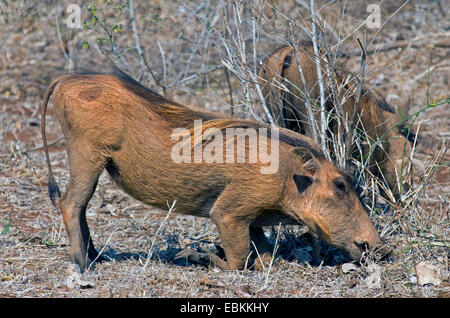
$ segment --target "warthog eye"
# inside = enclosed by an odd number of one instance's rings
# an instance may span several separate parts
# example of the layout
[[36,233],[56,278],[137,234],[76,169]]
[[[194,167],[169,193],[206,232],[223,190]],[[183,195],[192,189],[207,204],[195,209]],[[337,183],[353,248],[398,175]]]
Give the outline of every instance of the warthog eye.
[[343,192],[347,192],[347,185],[345,181],[340,179],[337,179],[333,181],[333,183],[334,187],[339,191]]
[[294,174],[293,178],[296,185],[299,193],[301,193],[305,191],[313,182],[313,180],[311,177],[303,175],[300,175]]

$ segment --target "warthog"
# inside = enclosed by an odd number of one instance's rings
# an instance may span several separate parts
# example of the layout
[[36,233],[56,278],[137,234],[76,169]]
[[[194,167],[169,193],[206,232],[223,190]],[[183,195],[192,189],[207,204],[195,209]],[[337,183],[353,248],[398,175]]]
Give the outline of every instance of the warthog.
[[[244,150],[248,153],[252,139],[261,137],[259,128],[268,128],[265,124],[251,121],[225,118],[209,113],[196,111],[173,102],[144,87],[123,73],[117,75],[95,74],[73,74],[60,77],[51,83],[45,94],[41,116],[43,143],[49,171],[48,189],[53,203],[59,205],[70,242],[70,257],[83,271],[99,256],[91,239],[85,213],[87,205],[95,190],[100,173],[105,169],[120,188],[133,197],[154,207],[167,209],[167,203],[176,200],[175,210],[180,213],[211,218],[217,226],[225,254],[226,260],[212,254],[187,252],[180,255],[196,261],[211,263],[223,269],[237,269],[245,267],[253,240],[263,260],[270,256],[270,248],[261,226],[303,222],[317,235],[347,252],[352,259],[358,260],[367,248],[372,250],[381,244],[380,237],[364,208],[347,174],[326,160],[318,146],[309,138],[285,129],[275,129],[268,135],[268,146],[278,131],[279,167],[275,173],[261,174],[262,161],[238,163],[173,162],[171,152],[178,141],[170,137],[174,129],[181,127],[192,129],[194,120],[204,120],[204,128],[216,128],[219,132],[231,128],[255,129],[256,134],[248,134],[249,142]],[[45,118],[48,102],[52,94],[55,114],[67,141],[70,176],[66,192],[61,196],[52,173],[45,132]],[[209,142],[204,140],[200,144]]]
[[[364,90],[357,111],[357,129],[363,134],[367,134],[371,142],[365,142],[363,150],[365,157],[369,154],[371,145],[380,138],[382,142],[377,144],[369,160],[369,171],[385,180],[396,196],[409,184],[400,184],[397,180],[406,180],[405,176],[410,165],[411,143],[415,137],[402,123],[401,115],[397,113],[373,90]],[[279,126],[294,130],[312,137],[312,130],[308,116],[305,100],[299,90],[306,92],[297,63],[297,58],[292,47],[286,46],[278,49],[264,60],[259,73],[260,83],[268,108]],[[318,83],[316,65],[312,57],[314,52],[311,44],[306,44],[298,47],[298,53],[307,89],[311,99],[316,105],[320,105],[320,89]],[[342,107],[344,116],[350,120],[356,101],[355,95],[349,95]],[[326,102],[326,111],[336,113],[330,92],[328,89],[325,93],[328,98]],[[316,122],[320,122],[320,108],[312,106]],[[335,120],[330,122],[329,129],[336,134],[338,124]],[[322,62],[323,83],[327,83],[326,68]],[[337,77],[336,82],[343,81]],[[345,88],[348,95],[348,84]]]

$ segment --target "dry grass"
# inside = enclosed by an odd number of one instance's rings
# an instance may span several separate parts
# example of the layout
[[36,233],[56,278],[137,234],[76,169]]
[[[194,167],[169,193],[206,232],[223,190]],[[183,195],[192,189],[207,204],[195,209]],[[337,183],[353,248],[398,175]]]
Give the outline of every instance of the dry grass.
[[[172,259],[177,252],[186,247],[214,249],[219,242],[217,231],[210,220],[180,215],[157,210],[144,205],[121,192],[106,175],[102,175],[96,192],[88,208],[87,217],[97,249],[103,249],[113,260],[100,264],[81,277],[88,283],[83,287],[67,284],[71,273],[68,258],[68,242],[61,217],[51,205],[46,193],[47,171],[42,151],[32,150],[41,146],[38,111],[44,91],[51,79],[67,71],[68,63],[60,49],[54,17],[61,9],[52,1],[29,3],[20,16],[19,1],[0,6],[12,14],[0,17],[0,79],[0,248],[0,297],[449,297],[449,244],[450,230],[449,207],[450,179],[449,154],[443,154],[439,162],[434,159],[450,135],[450,110],[448,106],[429,109],[418,116],[416,124],[420,123],[421,138],[413,156],[422,162],[426,172],[416,185],[425,187],[407,204],[389,209],[372,211],[372,216],[384,239],[395,248],[390,260],[375,263],[371,260],[355,270],[346,273],[342,271],[343,258],[341,253],[323,242],[314,241],[303,227],[282,228],[279,232],[277,262],[264,272],[246,270],[228,272],[190,265]],[[168,95],[176,101],[202,108],[229,113],[231,107],[229,91],[223,68],[206,73],[221,62],[220,52],[204,45],[206,39],[213,40],[203,30],[202,23],[217,16],[213,4],[208,8],[200,7],[201,1],[194,1],[184,6],[177,2],[152,2],[148,5],[135,2],[138,25],[142,30],[141,45],[155,74],[163,74],[162,54],[167,61],[164,85]],[[398,104],[405,93],[412,99],[411,114],[433,101],[449,95],[449,49],[426,45],[386,51],[376,55],[373,62],[377,68],[390,67],[367,78],[368,85],[376,85],[391,104]],[[409,3],[383,27],[379,35],[380,41],[387,43],[398,40],[429,39],[430,44],[435,36],[448,36],[449,25],[436,2],[429,1],[421,4]],[[66,30],[62,25],[62,34],[76,65],[98,70],[101,56],[95,45],[95,34]],[[423,260],[430,260],[441,270],[443,282],[440,286],[419,286],[411,279],[415,265]],[[68,176],[66,156],[62,140],[51,147],[51,156],[58,183],[64,189]],[[134,74],[148,84],[162,91],[145,73],[138,73],[140,60],[136,52],[124,51]],[[349,19],[344,22],[343,29],[347,32],[360,21],[362,6],[349,7]],[[120,49],[135,43],[126,22],[117,36]],[[49,141],[58,139],[62,135],[49,110],[47,130]],[[239,94],[241,87],[234,86],[234,108],[240,112],[239,104],[245,104],[245,97]],[[268,38],[261,37],[259,52],[269,53],[273,47]],[[359,72],[359,60],[355,58],[346,60],[346,67],[355,73]],[[382,12],[392,12],[399,6],[393,1],[383,1]],[[380,275],[380,286],[370,285],[374,267]],[[278,1],[280,12],[290,12],[290,2]],[[147,22],[145,29],[139,22],[144,12],[156,22]],[[278,229],[267,229],[267,235],[275,242]],[[83,49],[82,44],[89,39],[91,44],[88,49]],[[344,44],[355,50],[355,41]],[[145,263],[151,246],[152,259]],[[230,75],[232,85],[238,85],[237,80]],[[330,13],[329,24],[336,23]],[[333,10],[343,4],[337,1]]]

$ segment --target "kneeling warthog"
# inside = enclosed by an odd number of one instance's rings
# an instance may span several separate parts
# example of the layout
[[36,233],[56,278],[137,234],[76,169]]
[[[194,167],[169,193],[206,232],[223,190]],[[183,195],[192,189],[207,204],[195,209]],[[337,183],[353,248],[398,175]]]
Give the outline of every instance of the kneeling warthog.
[[[93,260],[100,259],[90,236],[86,215],[86,207],[94,192],[101,172],[105,169],[120,188],[133,197],[154,207],[167,209],[167,203],[176,200],[176,211],[185,214],[211,218],[217,226],[226,259],[207,253],[181,253],[189,259],[211,263],[223,269],[239,269],[245,266],[253,240],[263,262],[271,253],[261,226],[304,222],[314,233],[347,252],[352,259],[358,260],[366,249],[372,250],[381,244],[380,238],[351,183],[349,176],[329,162],[315,143],[309,138],[285,129],[270,129],[265,124],[251,121],[225,118],[209,113],[196,111],[170,101],[146,88],[123,73],[114,75],[98,74],[74,74],[62,76],[52,82],[45,94],[42,110],[42,125],[43,143],[49,171],[49,193],[53,203],[60,208],[70,242],[70,257],[84,271]],[[258,139],[260,148],[264,128],[271,152],[277,151],[279,158],[273,158],[278,168],[270,173],[261,173],[261,168],[268,163],[259,158],[255,161],[235,162],[227,157],[226,162],[193,159],[174,163],[174,148],[180,141],[172,136],[175,129],[182,127],[184,131],[194,131],[194,121],[203,120],[203,132],[212,131],[218,133],[234,128],[247,132],[252,128],[255,133],[246,133],[245,154],[250,154],[254,138]],[[53,176],[45,137],[45,118],[48,102],[52,94],[54,112],[67,141],[70,176],[66,192],[61,196]],[[214,142],[206,137],[199,144],[206,147]],[[187,138],[190,147],[197,147],[196,139]],[[224,143],[223,148],[215,148],[216,153],[229,150]],[[231,142],[240,138],[237,134]]]
[[[268,107],[278,125],[311,136],[313,135],[307,111],[304,92],[308,90],[311,101],[319,106],[320,90],[318,82],[316,65],[313,59],[314,53],[312,44],[298,45],[298,57],[291,46],[282,47],[278,49],[264,60],[259,74],[262,91]],[[357,123],[356,127],[362,134],[366,133],[370,141],[363,146],[363,155],[367,156],[370,151],[370,143],[374,144],[379,139],[383,140],[377,144],[370,158],[368,167],[371,172],[385,180],[395,195],[399,195],[407,184],[400,184],[399,180],[406,180],[403,176],[407,174],[407,169],[410,165],[411,142],[416,137],[403,125],[401,116],[397,113],[379,96],[374,91],[364,90],[357,111]],[[349,95],[342,106],[343,116],[350,120],[356,100],[354,95]],[[326,111],[336,114],[330,90],[325,87],[327,100],[326,105]],[[316,107],[312,107],[316,122],[320,123],[320,110]],[[336,121],[330,121],[329,128],[331,132],[337,133]],[[325,66],[322,62],[323,81],[326,85],[328,80]],[[297,56],[301,62],[306,88],[300,73],[297,61]],[[348,84],[344,93],[348,95]],[[338,77],[336,82],[343,82]]]

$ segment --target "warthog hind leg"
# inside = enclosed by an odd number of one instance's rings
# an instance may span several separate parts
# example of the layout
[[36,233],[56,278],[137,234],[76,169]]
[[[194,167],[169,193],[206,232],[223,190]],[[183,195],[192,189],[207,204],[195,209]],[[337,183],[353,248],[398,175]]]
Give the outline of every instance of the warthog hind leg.
[[67,190],[59,201],[64,223],[69,237],[71,248],[70,255],[73,262],[79,266],[81,271],[84,271],[94,260],[98,261],[102,260],[95,248],[90,235],[86,217],[86,209],[89,201],[94,193],[98,179],[103,169],[105,160],[104,159],[92,154],[84,144],[83,147],[75,148],[80,151],[73,151],[69,153],[69,157],[70,179]]

